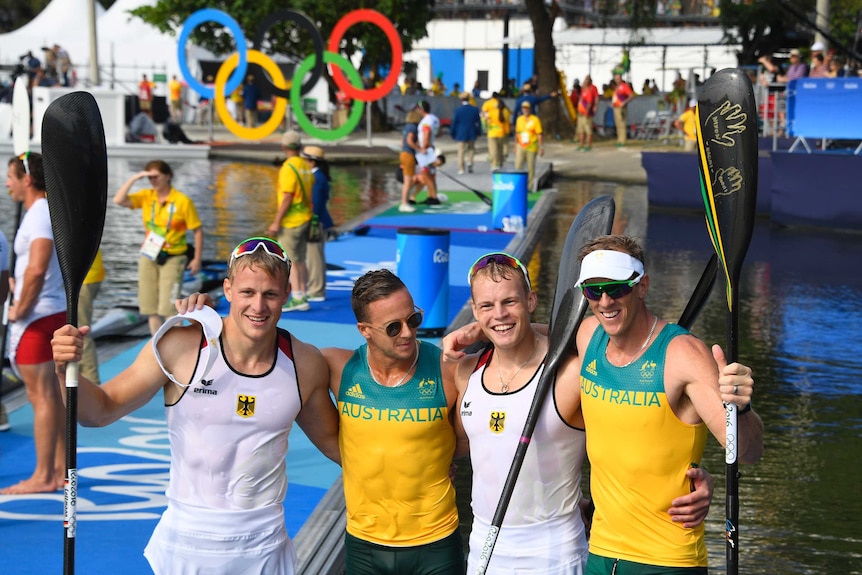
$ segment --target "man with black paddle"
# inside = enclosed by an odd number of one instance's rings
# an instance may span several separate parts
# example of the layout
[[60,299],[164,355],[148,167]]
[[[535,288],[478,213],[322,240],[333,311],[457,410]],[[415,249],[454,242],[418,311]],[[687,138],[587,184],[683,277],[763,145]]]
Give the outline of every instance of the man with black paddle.
[[[104,426],[132,412],[162,391],[170,436],[171,468],[167,507],[144,553],[156,575],[195,573],[230,575],[242,572],[293,575],[297,556],[285,529],[283,503],[287,485],[285,463],[290,429],[295,421],[325,456],[340,464],[337,414],[328,394],[328,368],[319,350],[276,327],[289,294],[290,260],[280,244],[268,238],[251,238],[238,244],[231,255],[224,293],[231,305],[228,317],[221,319],[214,310],[183,308],[156,332],[152,345],[145,346],[129,368],[99,387],[80,377],[79,414],[83,426]],[[58,377],[65,380],[65,363],[81,360],[83,339],[89,328],[67,325],[56,331],[52,342]],[[191,319],[191,326],[175,325]]]
[[750,409],[753,385],[750,368],[734,362],[728,366],[720,346],[708,347],[682,327],[662,320],[649,311],[644,301],[651,281],[644,267],[644,252],[634,239],[623,236],[604,236],[587,245],[578,256],[583,263],[577,285],[588,299],[593,316],[584,321],[577,335],[577,347],[582,353],[578,371],[561,373],[559,377],[580,377],[580,400],[587,432],[587,448],[591,465],[591,491],[596,507],[586,574],[707,573],[707,559],[703,525],[690,530],[673,523],[665,513],[669,501],[690,491],[686,470],[700,464],[709,430],[723,446],[725,442],[725,410],[722,402],[734,402],[745,414],[741,419],[738,448],[741,461],[753,463],[759,460],[763,450],[763,427],[760,418]]
[[[473,476],[472,504],[474,516],[467,573],[476,573],[484,543],[506,476],[506,468],[500,464],[512,458],[539,379],[544,369],[549,342],[543,326],[534,331],[529,319],[537,303],[526,268],[508,253],[490,253],[477,260],[469,272],[473,310],[478,322],[443,339],[449,359],[457,359],[456,382],[459,392],[457,429],[461,443],[469,442]],[[578,507],[587,505],[581,497],[580,472],[585,452],[585,436],[579,396],[578,357],[565,358],[549,398],[544,404],[502,528],[487,573],[508,573],[521,568],[548,575],[583,573],[587,552],[586,529]],[[683,475],[697,487],[697,492],[681,494],[669,504],[668,520],[690,527],[700,524],[708,512],[711,495],[711,478],[701,469],[690,469]],[[478,354],[466,356],[453,349],[475,339],[479,332],[492,343]]]

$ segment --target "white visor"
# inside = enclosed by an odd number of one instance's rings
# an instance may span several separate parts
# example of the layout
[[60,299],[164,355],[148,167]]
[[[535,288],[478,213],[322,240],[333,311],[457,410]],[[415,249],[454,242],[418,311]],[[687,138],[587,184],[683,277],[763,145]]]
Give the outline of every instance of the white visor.
[[[152,347],[158,364],[169,380],[178,385],[185,388],[203,379],[211,369],[219,353],[219,337],[222,330],[222,319],[216,311],[208,306],[199,310],[195,309],[180,315],[170,317],[157,331],[152,339]],[[186,320],[197,322],[203,327],[204,341],[201,345],[200,351],[193,375],[189,382],[183,383],[177,380],[174,375],[165,368],[161,359],[158,348],[158,343],[164,334],[170,329]]]
[[579,278],[574,287],[578,287],[592,279],[605,278],[616,281],[629,280],[635,272],[641,277],[644,273],[643,263],[630,255],[625,253],[613,250],[597,250],[590,253],[582,260]]

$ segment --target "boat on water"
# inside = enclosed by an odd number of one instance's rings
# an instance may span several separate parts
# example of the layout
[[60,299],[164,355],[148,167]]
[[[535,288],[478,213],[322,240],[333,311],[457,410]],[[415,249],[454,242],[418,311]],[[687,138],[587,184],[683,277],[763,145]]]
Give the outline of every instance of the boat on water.
[[[136,303],[117,305],[111,308],[92,325],[91,334],[94,339],[124,336],[130,335],[139,326],[147,322],[147,316],[141,314]],[[181,292],[184,297],[195,292],[208,292],[217,305],[223,297],[223,280],[227,274],[227,266],[225,262],[218,260],[205,260],[200,272],[194,275],[186,270]]]

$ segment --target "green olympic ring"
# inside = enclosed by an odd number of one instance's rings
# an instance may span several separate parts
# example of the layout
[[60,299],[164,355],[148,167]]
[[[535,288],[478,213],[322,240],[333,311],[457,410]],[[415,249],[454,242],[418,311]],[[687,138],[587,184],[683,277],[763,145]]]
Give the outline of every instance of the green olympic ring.
[[[334,141],[350,134],[357,126],[361,118],[364,106],[359,100],[354,100],[348,120],[341,127],[327,130],[314,126],[302,109],[301,98],[302,78],[314,67],[316,60],[316,54],[311,54],[305,58],[295,72],[290,91],[290,100],[298,125],[310,136],[326,141]],[[362,78],[347,58],[333,52],[325,51],[323,55],[324,63],[337,66],[345,72],[350,82],[354,87],[362,88]]]

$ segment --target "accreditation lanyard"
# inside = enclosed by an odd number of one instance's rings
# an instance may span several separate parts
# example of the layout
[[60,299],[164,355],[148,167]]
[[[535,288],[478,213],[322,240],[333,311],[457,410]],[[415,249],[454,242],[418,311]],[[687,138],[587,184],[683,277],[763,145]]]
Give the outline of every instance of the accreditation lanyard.
[[[149,229],[154,232],[158,229],[155,223],[155,218],[157,206],[157,201],[154,200],[152,204],[150,222]],[[165,227],[165,237],[170,229],[171,224],[173,215],[175,211],[175,204],[171,201],[169,205],[168,219],[167,223]]]

